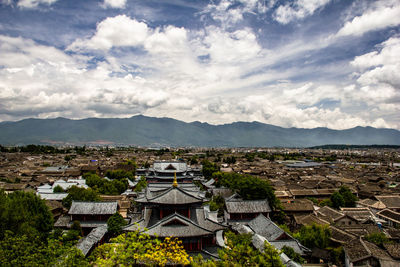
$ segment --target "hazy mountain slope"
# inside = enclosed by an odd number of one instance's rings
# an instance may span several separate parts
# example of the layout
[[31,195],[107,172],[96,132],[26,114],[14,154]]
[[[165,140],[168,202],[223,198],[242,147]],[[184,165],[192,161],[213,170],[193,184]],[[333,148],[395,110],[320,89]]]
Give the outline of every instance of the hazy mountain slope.
[[10,145],[21,144],[33,144],[61,142],[66,142],[80,144],[95,142],[111,142],[116,144],[147,145],[200,146],[285,146],[291,147],[296,146],[302,147],[329,144],[351,144],[358,145],[383,144],[400,145],[400,131],[392,129],[378,129],[370,127],[357,127],[345,130],[333,130],[325,128],[304,129],[296,128],[286,128],[255,122],[239,122],[221,125],[213,125],[197,122],[187,123],[173,119],[148,117],[139,115],[130,118],[122,119],[115,118],[103,119],[91,118],[79,120],[72,120],[63,118],[49,119],[28,119],[15,122],[8,122],[0,123],[0,144]]

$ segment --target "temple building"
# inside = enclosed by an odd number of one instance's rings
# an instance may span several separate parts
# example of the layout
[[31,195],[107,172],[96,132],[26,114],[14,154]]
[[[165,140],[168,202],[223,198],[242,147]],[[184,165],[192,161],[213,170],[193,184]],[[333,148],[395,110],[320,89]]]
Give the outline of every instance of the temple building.
[[181,161],[155,161],[152,168],[143,169],[143,168],[136,170],[136,175],[140,176],[144,176],[149,183],[172,183],[175,175],[178,183],[192,183],[194,178],[201,178],[201,169],[193,169],[186,164],[185,162]]
[[[186,250],[191,251],[202,251],[207,247],[216,245],[216,232],[226,229],[227,226],[217,222],[214,217],[210,215],[210,211],[203,207],[203,203],[207,200],[204,193],[193,183],[179,183],[177,174],[173,175],[171,184],[153,182],[148,185],[135,201],[138,203],[138,209],[140,212],[139,218],[131,224],[125,227],[125,231],[134,231],[139,228],[151,236],[162,238],[173,236],[181,239]],[[170,174],[170,163],[163,169],[166,174]],[[156,177],[170,177],[167,175],[163,176],[159,171]],[[182,167],[177,169],[183,171],[184,165],[177,165]]]

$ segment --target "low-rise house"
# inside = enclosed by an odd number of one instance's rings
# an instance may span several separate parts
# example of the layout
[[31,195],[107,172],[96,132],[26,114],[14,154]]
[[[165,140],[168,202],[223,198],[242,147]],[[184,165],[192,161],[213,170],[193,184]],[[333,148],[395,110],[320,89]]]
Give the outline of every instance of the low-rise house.
[[314,212],[314,207],[313,202],[307,199],[297,199],[293,200],[290,200],[285,202],[281,202],[281,204],[285,213],[290,216],[301,215],[306,215],[310,214]]
[[385,209],[377,213],[377,216],[387,222],[388,226],[394,227],[396,228],[400,226],[400,213],[393,211],[389,209]]
[[371,209],[367,208],[363,207],[364,208],[340,208],[341,212],[353,218],[359,222],[357,223],[365,223],[369,221],[371,222],[375,222],[376,217],[375,216],[370,210]]
[[357,201],[357,206],[362,207],[366,207],[370,209],[372,213],[376,214],[377,212],[386,208],[386,205],[384,204],[380,201],[367,198],[362,200]]
[[253,219],[257,217],[258,215],[262,214],[268,218],[271,211],[268,200],[267,199],[261,200],[244,200],[236,194],[225,200],[225,220],[229,223],[233,223],[239,221],[244,221]]
[[20,183],[22,184],[6,183],[2,183],[4,184],[0,184],[0,188],[2,188],[6,194],[12,193],[12,192],[24,190],[24,191],[29,187],[27,186],[29,185]]
[[319,208],[316,212],[317,216],[322,219],[326,221],[328,221],[333,224],[334,223],[338,220],[344,216],[344,214],[328,206],[323,206],[325,207]]
[[345,259],[345,267],[358,266],[399,266],[400,262],[395,261],[386,251],[380,248],[374,244],[364,240],[361,238],[357,238],[348,243],[344,245]]
[[395,211],[400,212],[400,196],[390,195],[383,196],[383,195],[381,196],[375,196],[375,198],[386,206],[386,208]]
[[62,216],[58,219],[54,225],[55,227],[64,228],[70,228],[74,220],[75,221],[79,221],[81,226],[84,233],[87,234],[93,229],[107,224],[107,220],[114,214],[117,212],[118,205],[117,201],[107,202],[99,202],[77,201],[73,201],[67,216]]

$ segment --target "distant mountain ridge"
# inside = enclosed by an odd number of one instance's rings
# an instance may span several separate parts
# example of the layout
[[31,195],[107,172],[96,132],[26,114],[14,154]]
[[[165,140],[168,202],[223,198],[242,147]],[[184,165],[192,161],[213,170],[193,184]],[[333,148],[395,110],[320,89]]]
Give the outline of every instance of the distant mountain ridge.
[[400,131],[393,129],[379,129],[371,127],[359,127],[343,130],[334,130],[322,127],[310,129],[296,128],[287,128],[256,122],[238,122],[220,125],[211,125],[207,123],[195,122],[188,123],[170,118],[158,118],[139,115],[128,118],[90,118],[78,120],[73,120],[64,118],[46,119],[27,119],[15,122],[6,122],[0,123],[0,144],[7,145],[48,144],[105,144],[151,146],[194,146],[227,147],[307,147],[331,144],[368,145],[400,145]]

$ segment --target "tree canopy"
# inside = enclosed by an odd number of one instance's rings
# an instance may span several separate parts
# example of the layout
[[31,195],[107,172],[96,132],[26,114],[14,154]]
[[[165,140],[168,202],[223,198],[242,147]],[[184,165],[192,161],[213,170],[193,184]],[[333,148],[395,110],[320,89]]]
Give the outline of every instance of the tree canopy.
[[62,200],[63,204],[63,205],[68,208],[71,206],[73,200],[78,201],[99,201],[101,200],[99,195],[97,192],[90,188],[87,189],[75,186],[73,186],[67,190],[68,194],[68,196]]
[[107,221],[108,231],[112,236],[115,236],[121,234],[122,230],[122,228],[126,223],[126,222],[122,216],[117,212],[115,214],[110,217]]
[[[104,178],[102,178],[96,174],[92,173],[88,173],[83,176],[86,180],[86,184],[92,188],[92,189],[101,194],[110,195],[119,195],[125,191],[128,187],[128,182],[127,178],[122,178],[120,177],[112,180],[108,180]],[[115,177],[117,176],[112,176]]]
[[189,257],[183,247],[182,242],[176,238],[172,238],[168,237],[161,241],[144,233],[140,233],[139,230],[120,235],[118,237],[111,239],[111,243],[104,244],[95,249],[91,256],[94,265],[99,266],[131,266],[139,263],[147,265],[162,266],[166,265],[166,263],[177,265],[185,265],[189,264]]
[[219,250],[219,256],[221,259],[223,266],[243,266],[265,266],[284,267],[280,259],[280,252],[266,242],[264,245],[264,251],[262,252],[252,246],[252,234],[239,234],[237,235],[231,232],[227,232],[225,235],[227,241],[225,249]]
[[317,247],[323,249],[327,247],[328,247],[330,241],[331,233],[331,232],[328,225],[324,225],[312,224],[313,225],[303,226],[301,227],[300,231],[294,234],[294,237],[300,241],[303,245],[309,248],[312,248]]
[[353,194],[349,188],[345,186],[341,186],[339,190],[333,193],[330,198],[332,205],[332,207],[337,208],[337,209],[341,207],[355,207],[356,205],[357,197]]
[[12,231],[15,234],[20,235],[24,234],[28,236],[40,236],[45,239],[46,237],[53,227],[53,216],[46,205],[44,200],[32,193],[28,193],[21,191],[17,191],[7,195],[0,189],[0,241],[3,237],[6,230]]
[[224,186],[229,188],[239,193],[241,197],[246,200],[267,199],[270,205],[273,209],[278,206],[279,202],[274,193],[274,190],[268,182],[257,177],[235,173],[226,173],[218,172],[213,174],[213,178],[217,181],[216,182],[217,187]]
[[207,180],[211,179],[211,178],[213,174],[214,173],[219,171],[219,169],[218,165],[209,161],[205,159],[202,162],[202,171],[203,175]]

